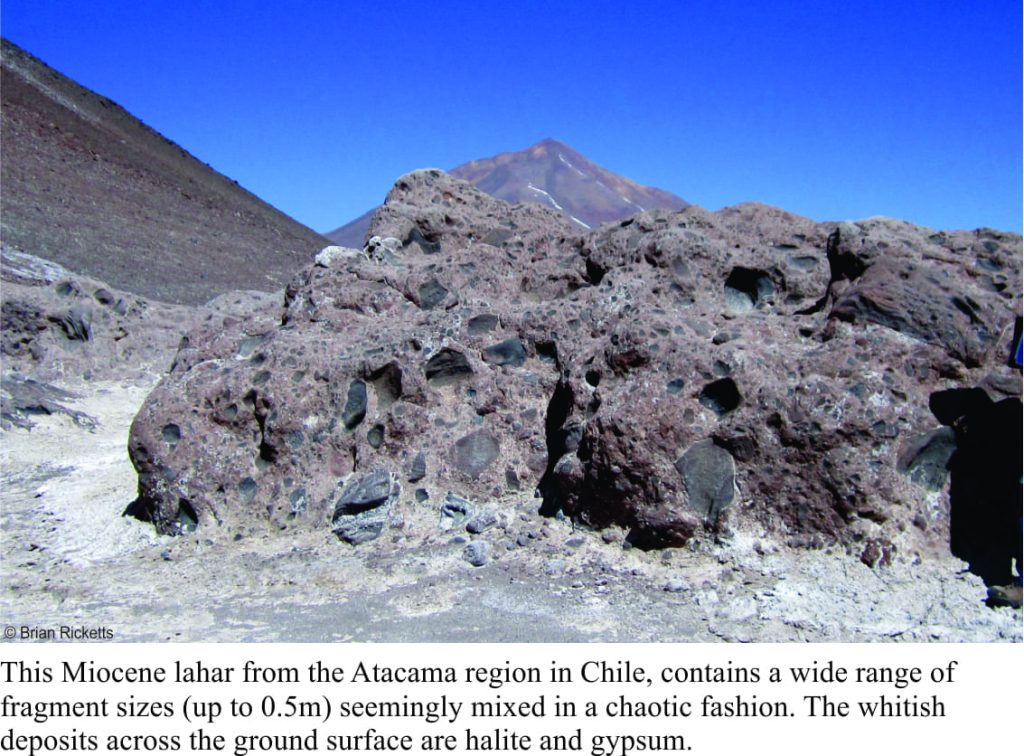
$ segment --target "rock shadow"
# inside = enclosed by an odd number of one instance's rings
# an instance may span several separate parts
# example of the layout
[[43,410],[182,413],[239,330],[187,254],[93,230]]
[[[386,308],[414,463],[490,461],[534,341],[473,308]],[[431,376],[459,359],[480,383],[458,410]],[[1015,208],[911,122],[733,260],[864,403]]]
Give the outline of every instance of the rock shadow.
[[[949,459],[950,487],[950,548],[953,555],[968,562],[970,571],[981,577],[988,586],[1003,586],[1019,580],[1022,561],[1022,443],[1022,402],[1015,397],[994,403],[981,388],[942,390],[931,395],[929,405],[938,420],[954,429],[956,447]],[[1013,574],[1012,564],[1015,559],[1018,575]]]

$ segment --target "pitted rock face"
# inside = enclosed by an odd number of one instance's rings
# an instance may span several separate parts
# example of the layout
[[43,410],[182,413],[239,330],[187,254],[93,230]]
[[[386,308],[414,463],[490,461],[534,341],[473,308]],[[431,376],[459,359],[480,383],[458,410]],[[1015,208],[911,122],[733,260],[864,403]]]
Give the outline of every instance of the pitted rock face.
[[[860,557],[870,543],[886,555],[948,541],[948,517],[934,495],[943,448],[921,441],[937,428],[928,397],[943,389],[985,385],[1013,392],[1015,372],[1007,362],[1021,297],[1010,287],[1020,274],[1021,237],[988,231],[940,233],[888,220],[823,225],[762,205],[645,213],[581,236],[562,216],[536,205],[507,205],[439,171],[420,171],[401,178],[374,219],[366,255],[333,255],[329,266],[311,265],[297,275],[280,305],[244,319],[212,319],[189,335],[167,377],[148,399],[131,431],[130,451],[140,475],[139,511],[171,533],[185,501],[200,526],[268,521],[281,526],[330,527],[341,492],[372,472],[417,484],[400,488],[389,508],[427,511],[452,501],[478,502],[539,488],[543,509],[597,528],[615,525],[630,529],[630,542],[645,549],[679,545],[702,533],[725,534],[740,526],[768,530],[801,545],[841,542]],[[161,431],[171,423],[178,429],[170,443]],[[369,531],[355,522],[353,543]],[[387,527],[379,513],[366,528]],[[300,486],[303,508],[292,505]]]
[[70,272],[55,264],[0,243],[0,277],[4,294],[0,303],[0,347],[5,371],[30,375],[47,380],[79,375],[87,379],[122,379],[144,375],[152,370],[165,371],[173,358],[184,327],[207,317],[241,317],[274,301],[267,293],[237,291],[214,299],[201,308],[165,304],[120,291],[100,281]]

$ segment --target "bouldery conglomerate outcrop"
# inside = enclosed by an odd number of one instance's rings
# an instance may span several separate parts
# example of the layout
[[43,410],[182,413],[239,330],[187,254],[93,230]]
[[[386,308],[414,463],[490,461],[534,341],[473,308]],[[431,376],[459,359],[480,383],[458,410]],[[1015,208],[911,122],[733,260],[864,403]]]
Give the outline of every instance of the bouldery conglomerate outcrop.
[[269,292],[236,290],[227,292],[198,307],[169,304],[124,291],[3,243],[0,247],[0,279],[3,295],[0,305],[0,348],[4,374],[23,374],[46,380],[77,378],[106,380],[131,378],[152,370],[165,371],[176,351],[183,330],[201,319],[241,317],[280,299]]
[[366,249],[328,248],[293,280],[280,303],[247,317],[210,317],[185,337],[168,375],[146,401],[131,430],[130,455],[139,473],[139,497],[130,510],[167,534],[216,525],[240,530],[262,521],[281,528],[329,528],[350,544],[362,544],[416,521],[470,519],[502,496],[539,497],[541,510],[596,529],[623,527],[637,548],[674,547],[755,527],[799,547],[839,543],[871,566],[955,545],[975,565],[992,549],[1019,550],[1020,374],[1010,355],[1020,332],[1021,237],[994,231],[936,232],[889,219],[822,224],[769,207],[749,203],[712,213],[693,205],[680,212],[650,211],[588,233],[544,206],[504,203],[438,170],[402,176],[374,217]]

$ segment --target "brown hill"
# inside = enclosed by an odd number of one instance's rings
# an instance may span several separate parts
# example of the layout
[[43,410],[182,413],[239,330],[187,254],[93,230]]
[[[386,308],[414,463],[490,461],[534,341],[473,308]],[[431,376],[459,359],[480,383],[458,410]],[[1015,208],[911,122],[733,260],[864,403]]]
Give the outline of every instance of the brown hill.
[[326,237],[336,244],[354,248],[359,248],[363,247],[373,215],[377,208],[373,208],[337,229],[325,233]]
[[662,209],[681,210],[689,204],[677,196],[657,188],[646,187],[601,167],[563,143],[552,139],[546,139],[529,148],[467,163],[452,170],[452,175],[469,181],[492,196],[514,203],[531,201],[546,204],[561,211],[582,227],[595,228],[604,223],[620,220],[646,210]]
[[[642,211],[655,209],[682,210],[690,204],[675,195],[660,189],[644,186],[601,167],[567,145],[554,139],[546,139],[526,149],[468,162],[452,170],[451,175],[470,182],[492,196],[512,203],[533,202],[558,210],[574,222],[580,230],[595,228],[605,223],[624,219]],[[337,243],[361,248],[372,216],[371,211],[325,235]]]
[[283,287],[296,269],[309,261],[326,240],[221,175],[105,97],[79,85],[5,39],[2,43],[0,154],[2,197],[0,228],[4,244],[50,260],[133,293],[168,302],[200,303],[231,289],[271,290]]

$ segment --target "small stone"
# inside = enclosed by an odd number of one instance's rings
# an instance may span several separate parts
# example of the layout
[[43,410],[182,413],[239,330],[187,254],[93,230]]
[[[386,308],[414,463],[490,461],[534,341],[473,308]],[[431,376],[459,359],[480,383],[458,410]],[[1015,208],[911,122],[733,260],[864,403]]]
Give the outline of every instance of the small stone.
[[421,307],[425,310],[432,309],[442,302],[449,293],[447,289],[434,278],[431,279],[419,287],[418,292]]
[[948,427],[944,427],[912,439],[907,443],[897,462],[897,469],[906,475],[914,482],[932,491],[941,491],[945,485],[948,475],[948,467],[950,460],[956,449],[956,439],[954,430]]
[[585,544],[585,539],[581,537],[576,537],[568,539],[565,543],[565,545],[571,548],[579,548]]
[[314,261],[318,267],[329,268],[338,260],[366,258],[362,250],[332,245],[323,248],[316,256]]
[[115,297],[110,291],[104,288],[99,288],[94,292],[93,296],[96,301],[102,305],[109,306],[115,302]]
[[351,430],[360,424],[365,417],[367,406],[367,397],[366,384],[361,380],[355,379],[350,385],[345,406],[342,412],[342,421],[346,429]]
[[472,565],[476,567],[484,566],[489,560],[490,554],[490,544],[485,541],[475,541],[468,544],[463,553],[463,558]]
[[427,468],[426,465],[426,456],[424,451],[419,451],[411,464],[407,478],[407,482],[416,482],[425,477]]
[[494,461],[498,456],[500,448],[498,440],[490,433],[480,429],[461,438],[453,445],[453,462],[455,467],[468,476],[474,479],[478,478]]
[[380,424],[375,424],[367,433],[367,441],[371,448],[377,449],[381,447],[384,441],[385,430],[384,426]]
[[384,470],[377,470],[355,480],[347,486],[337,503],[334,514],[335,518],[345,515],[355,514],[389,504],[397,498],[400,489],[398,484],[390,473]]
[[514,367],[518,367],[524,364],[526,357],[525,350],[519,338],[512,338],[488,347],[483,350],[482,356],[485,362],[501,366],[506,365]]
[[353,480],[344,490],[336,505],[332,521],[332,530],[339,539],[352,545],[358,545],[377,538],[382,532],[387,522],[390,509],[400,494],[400,486],[393,476],[385,470],[377,470]]
[[376,509],[367,510],[354,515],[342,516],[334,521],[332,529],[336,536],[342,541],[354,546],[373,540],[380,536],[387,522],[387,507],[381,507]]
[[529,543],[529,538],[527,534],[522,533],[517,536],[516,540],[516,544],[520,547],[526,547]]
[[441,530],[449,530],[462,525],[472,516],[473,510],[472,503],[462,497],[452,493],[448,493],[444,501],[441,505],[440,512],[441,517],[440,524]]
[[469,334],[474,336],[481,335],[490,331],[497,327],[499,320],[497,316],[492,314],[482,314],[470,318],[467,324],[468,328]]
[[67,339],[74,341],[89,341],[92,337],[92,326],[93,316],[91,308],[83,306],[74,306],[62,314],[51,316],[50,319],[62,328]]
[[690,590],[690,585],[685,580],[679,579],[671,579],[664,585],[664,591],[672,593],[678,593],[685,592]]
[[252,501],[257,491],[257,484],[252,478],[247,476],[239,482],[238,489],[241,499],[244,503],[248,503]]
[[543,569],[546,574],[551,575],[558,574],[564,571],[566,564],[565,560],[559,559],[552,559],[545,561]]
[[711,439],[705,439],[694,444],[676,461],[675,466],[681,475],[687,489],[689,506],[695,512],[703,517],[706,523],[716,523],[723,512],[731,505],[734,499],[735,462],[729,452],[716,445]]
[[472,534],[480,534],[493,527],[498,523],[497,513],[493,510],[486,510],[479,513],[470,519],[466,526],[466,530]]

